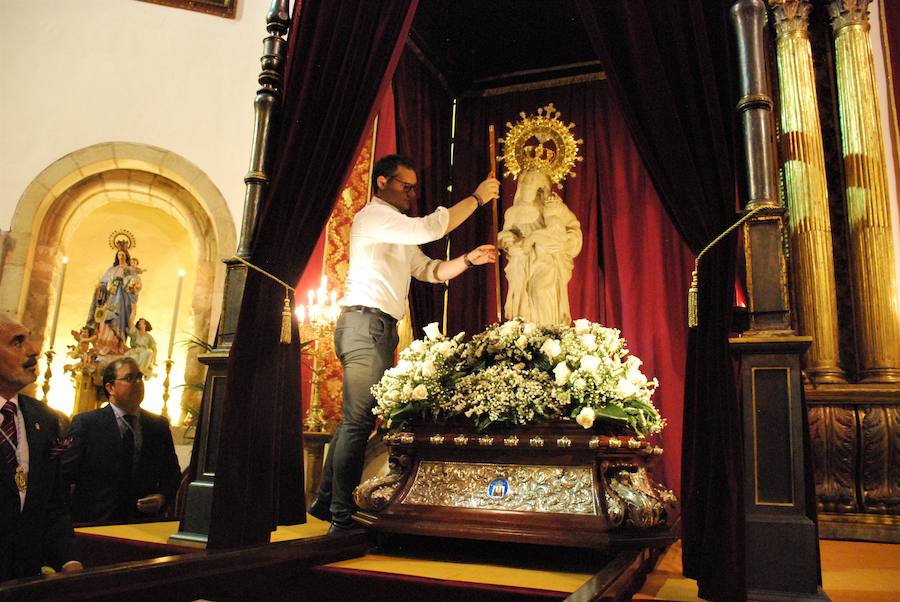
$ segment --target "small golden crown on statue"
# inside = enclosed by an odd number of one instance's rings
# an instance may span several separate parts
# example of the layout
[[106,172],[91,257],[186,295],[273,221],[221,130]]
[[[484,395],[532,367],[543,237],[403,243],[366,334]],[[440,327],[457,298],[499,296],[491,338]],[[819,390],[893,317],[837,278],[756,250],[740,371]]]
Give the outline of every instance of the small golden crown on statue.
[[505,138],[499,139],[503,146],[503,154],[497,158],[502,160],[506,169],[503,176],[512,175],[515,180],[520,172],[534,169],[545,172],[553,183],[558,185],[567,175],[575,177],[573,169],[576,162],[584,159],[578,155],[579,145],[584,143],[581,139],[576,140],[571,130],[575,127],[574,123],[565,124],[559,120],[561,114],[551,103],[537,110],[537,114],[528,116],[523,112],[519,113],[521,118],[515,125],[507,122],[506,126],[509,130]]

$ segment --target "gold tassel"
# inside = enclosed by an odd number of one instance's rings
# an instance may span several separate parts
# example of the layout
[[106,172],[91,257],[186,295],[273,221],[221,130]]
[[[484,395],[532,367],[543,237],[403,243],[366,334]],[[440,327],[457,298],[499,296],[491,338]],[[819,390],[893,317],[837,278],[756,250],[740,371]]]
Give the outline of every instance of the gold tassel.
[[698,291],[699,287],[698,280],[698,273],[696,263],[695,265],[695,269],[692,273],[692,281],[688,293],[688,324],[690,328],[696,328],[698,325]]
[[688,324],[690,328],[694,328],[698,326],[698,303],[699,281],[698,273],[700,259],[714,246],[739,226],[753,216],[767,208],[767,206],[760,206],[748,212],[718,236],[703,249],[697,256],[695,260],[695,265],[692,275],[692,282],[688,292]]
[[282,315],[280,339],[280,343],[289,344],[292,342],[292,328],[291,309],[288,289],[285,287],[285,295]]

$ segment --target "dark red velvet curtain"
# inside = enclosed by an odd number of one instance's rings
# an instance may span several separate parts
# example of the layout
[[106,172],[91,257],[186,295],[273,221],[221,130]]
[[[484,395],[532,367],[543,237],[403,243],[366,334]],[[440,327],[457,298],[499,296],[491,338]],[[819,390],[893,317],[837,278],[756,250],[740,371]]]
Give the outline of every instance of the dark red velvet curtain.
[[661,435],[661,444],[665,451],[661,459],[662,471],[656,475],[680,496],[682,423],[687,335],[687,294],[694,257],[667,215],[629,132],[623,116],[609,90],[608,82],[604,82],[597,100],[603,122],[594,141],[600,176],[601,247],[603,270],[603,323],[622,330],[631,352],[643,360],[645,374],[656,376],[661,382],[653,400],[668,423]]
[[[687,0],[683,2],[660,2],[652,0],[619,0],[604,2],[577,0],[585,28],[603,64],[633,136],[662,201],[683,238],[695,253],[735,220],[734,130],[733,111],[737,97],[733,82],[736,63],[733,56],[728,11],[732,0]],[[734,288],[735,244],[730,239],[705,256],[700,270],[699,327],[689,334],[685,386],[682,478],[683,562],[685,575],[697,579],[701,597],[715,599],[741,599],[746,597],[744,570],[744,527],[742,502],[741,423],[727,339]]]
[[[287,282],[297,282],[323,228],[335,199],[358,151],[361,138],[397,63],[418,0],[385,0],[368,2],[307,0],[296,6],[289,42],[285,92],[273,151],[272,182],[259,211],[251,261]],[[224,401],[219,454],[208,547],[218,548],[265,543],[276,525],[305,521],[300,408],[299,351],[295,329],[293,346],[278,344],[284,289],[251,270],[247,279],[236,336],[229,358],[227,395]]]
[[[892,87],[889,91],[893,96],[892,103],[895,113],[900,107],[900,3],[885,0],[880,4],[884,9],[881,17],[883,21],[883,31],[886,37],[885,49],[889,50],[889,55],[884,58],[890,71],[891,79],[888,84]],[[897,114],[883,116],[884,119],[890,119],[894,121],[894,127],[896,128]]]
[[[410,215],[426,215],[442,205],[448,207],[458,200],[459,195],[447,191],[449,177],[452,106],[452,99],[437,77],[408,47],[402,54],[393,78],[397,152],[411,157],[417,165],[419,186],[416,206],[411,208]],[[444,286],[420,282],[413,279],[409,302],[414,338],[422,338],[422,327],[431,322],[441,322],[443,308]],[[431,258],[444,259],[446,251],[446,238],[422,246],[423,251]]]

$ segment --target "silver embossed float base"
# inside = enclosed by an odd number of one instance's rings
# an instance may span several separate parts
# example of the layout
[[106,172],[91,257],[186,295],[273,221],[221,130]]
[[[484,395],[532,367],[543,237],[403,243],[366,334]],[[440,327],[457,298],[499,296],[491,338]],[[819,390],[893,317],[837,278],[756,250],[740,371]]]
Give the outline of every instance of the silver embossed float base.
[[428,505],[492,510],[594,515],[598,514],[595,501],[591,466],[562,466],[423,461],[419,465],[414,481],[401,504]]

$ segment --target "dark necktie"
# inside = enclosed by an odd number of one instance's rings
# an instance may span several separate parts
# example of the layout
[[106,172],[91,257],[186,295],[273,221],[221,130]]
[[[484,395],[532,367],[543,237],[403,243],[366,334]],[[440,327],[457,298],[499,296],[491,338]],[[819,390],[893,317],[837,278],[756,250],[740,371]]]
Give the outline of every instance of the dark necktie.
[[17,439],[16,416],[18,408],[13,401],[7,401],[0,411],[4,418],[1,428],[4,436],[0,436],[0,449],[2,449],[2,457],[5,463],[15,466],[18,464],[16,455],[17,445]]
[[123,414],[122,419],[127,423],[122,433],[122,445],[120,471],[119,475],[117,508],[112,518],[118,519],[129,519],[135,514],[134,503],[132,496],[133,463],[135,442],[134,433],[135,416]]
[[123,461],[123,472],[126,472],[130,476],[133,466],[135,442],[134,434],[135,416],[131,415],[123,415],[123,418],[127,424],[122,437]]

